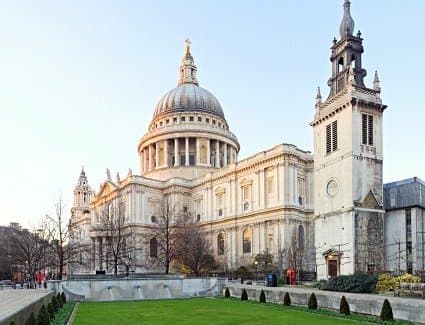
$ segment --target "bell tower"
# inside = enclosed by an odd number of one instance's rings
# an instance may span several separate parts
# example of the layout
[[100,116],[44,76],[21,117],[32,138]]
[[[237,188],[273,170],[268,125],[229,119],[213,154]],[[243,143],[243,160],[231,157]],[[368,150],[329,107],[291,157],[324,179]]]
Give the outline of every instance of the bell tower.
[[355,24],[350,12],[350,0],[344,0],[344,16],[340,25],[340,40],[334,39],[330,59],[332,67],[332,74],[328,81],[330,89],[328,98],[324,102],[319,89],[316,98],[314,121],[309,124],[313,127],[314,137],[314,200],[316,261],[319,280],[338,275],[378,270],[383,269],[383,223],[384,211],[382,205],[383,186],[382,177],[383,152],[382,147],[382,115],[385,108],[380,97],[381,90],[377,72],[371,89],[366,86],[364,80],[367,73],[362,66],[362,55],[364,51],[360,31],[355,37],[353,33]]

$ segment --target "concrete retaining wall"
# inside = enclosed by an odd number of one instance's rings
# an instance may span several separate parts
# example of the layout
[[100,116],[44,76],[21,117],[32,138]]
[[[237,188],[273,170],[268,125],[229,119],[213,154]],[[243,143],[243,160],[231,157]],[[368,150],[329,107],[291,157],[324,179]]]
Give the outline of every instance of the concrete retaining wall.
[[75,300],[84,300],[103,301],[126,300],[160,299],[179,298],[198,296],[213,296],[221,294],[223,286],[227,283],[227,279],[223,278],[156,278],[128,279],[119,279],[111,280],[107,279],[97,280],[77,280],[55,281],[49,281],[49,288],[58,292],[64,292],[68,299]]
[[27,319],[30,315],[32,311],[36,317],[39,310],[44,303],[47,306],[53,297],[54,292],[42,289],[26,289],[22,290],[9,290],[0,293],[0,324],[9,324],[13,321],[16,324],[24,324]]
[[420,299],[404,298],[387,296],[372,294],[360,294],[323,291],[315,289],[301,288],[290,286],[272,288],[261,286],[244,285],[232,283],[227,284],[232,297],[240,297],[243,289],[247,292],[249,300],[258,300],[262,289],[266,296],[267,302],[283,303],[283,299],[286,292],[289,292],[292,304],[303,305],[307,305],[311,293],[315,293],[318,303],[318,307],[322,308],[339,310],[341,297],[344,295],[349,303],[351,311],[364,314],[379,316],[384,300],[388,299],[392,307],[395,318],[417,322],[421,323],[425,323],[425,300]]

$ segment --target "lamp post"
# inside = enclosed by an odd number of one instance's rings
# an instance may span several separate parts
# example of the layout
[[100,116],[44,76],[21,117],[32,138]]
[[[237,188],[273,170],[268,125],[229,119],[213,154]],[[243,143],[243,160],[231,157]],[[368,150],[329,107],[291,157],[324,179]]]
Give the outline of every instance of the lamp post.
[[256,259],[254,262],[256,270],[256,281],[258,281],[258,262]]

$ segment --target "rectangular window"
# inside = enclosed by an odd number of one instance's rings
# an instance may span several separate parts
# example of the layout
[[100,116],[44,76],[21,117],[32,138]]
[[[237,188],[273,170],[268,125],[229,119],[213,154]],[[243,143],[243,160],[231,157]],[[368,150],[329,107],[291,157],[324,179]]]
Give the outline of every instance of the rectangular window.
[[333,122],[327,125],[326,128],[326,154],[330,154],[338,149],[338,134],[337,129],[338,131],[337,125],[337,121],[333,121]]
[[334,121],[332,124],[332,151],[334,151],[338,149],[338,145],[337,130],[337,121]]
[[181,119],[182,122],[186,121],[185,120],[185,116],[182,116]]
[[331,126],[330,124],[326,126],[326,154],[330,154],[332,151],[332,141],[331,136],[332,138],[331,130]]
[[373,146],[374,144],[374,137],[373,132],[374,134],[373,125],[373,115],[366,114],[362,114],[362,144],[365,145]]

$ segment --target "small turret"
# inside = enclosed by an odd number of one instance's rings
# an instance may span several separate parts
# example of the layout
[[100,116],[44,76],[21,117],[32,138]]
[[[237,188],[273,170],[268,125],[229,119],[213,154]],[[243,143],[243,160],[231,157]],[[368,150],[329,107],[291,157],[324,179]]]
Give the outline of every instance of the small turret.
[[320,87],[317,87],[316,103],[316,108],[318,108],[322,102],[322,99]]
[[380,92],[381,92],[380,82],[378,74],[378,72],[376,69],[375,73],[373,85],[373,90]]

